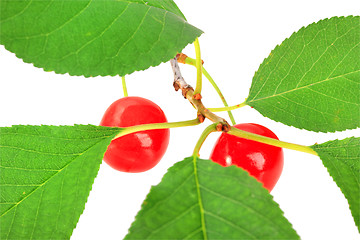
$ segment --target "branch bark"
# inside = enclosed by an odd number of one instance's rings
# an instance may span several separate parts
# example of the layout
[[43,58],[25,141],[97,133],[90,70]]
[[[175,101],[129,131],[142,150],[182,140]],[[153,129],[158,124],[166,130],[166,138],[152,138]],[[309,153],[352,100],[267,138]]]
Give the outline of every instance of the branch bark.
[[228,132],[230,130],[230,126],[225,119],[222,118],[213,113],[206,108],[203,104],[200,97],[198,95],[194,95],[194,89],[188,84],[186,82],[182,76],[178,63],[177,58],[175,58],[170,60],[170,63],[172,67],[174,75],[174,81],[173,85],[175,89],[175,91],[181,90],[184,97],[184,98],[188,99],[191,104],[197,109],[199,118],[201,120],[200,118],[206,118],[215,123],[218,123],[216,127],[217,130],[220,131]]

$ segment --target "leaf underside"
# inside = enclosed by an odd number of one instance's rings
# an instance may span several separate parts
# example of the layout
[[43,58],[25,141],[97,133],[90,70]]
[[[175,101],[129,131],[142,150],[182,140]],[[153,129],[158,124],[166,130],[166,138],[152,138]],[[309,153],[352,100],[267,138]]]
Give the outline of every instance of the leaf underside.
[[349,204],[352,215],[360,233],[360,138],[351,137],[343,140],[337,140],[311,146],[318,154],[327,170],[343,193]]
[[98,171],[104,154],[113,137],[120,131],[119,129],[90,126],[79,125],[75,126],[17,126],[0,128],[0,227],[0,239],[69,239],[83,210],[93,183]]
[[125,239],[295,239],[299,238],[294,230],[268,192],[261,184],[242,169],[235,167],[225,168],[209,160],[197,159],[195,166],[192,158],[187,158],[170,168],[160,184],[152,188],[142,206]]
[[21,1],[5,0],[0,0],[0,42],[5,48],[14,53],[25,62],[30,63],[47,71],[54,71],[58,73],[68,73],[72,75],[83,75],[87,77],[93,76],[118,75],[123,76],[138,70],[143,70],[167,61],[173,57],[189,43],[193,42],[195,38],[201,35],[202,31],[187,23],[181,12],[172,0],[150,0],[146,1],[134,0],[121,0],[47,1],[37,1],[25,0]]
[[288,125],[317,132],[331,132],[357,128],[360,124],[360,63],[359,59],[360,53],[360,16],[350,16],[348,17],[336,17],[319,21],[299,30],[274,49],[263,62],[254,76],[251,88],[246,103],[254,108],[265,116]]

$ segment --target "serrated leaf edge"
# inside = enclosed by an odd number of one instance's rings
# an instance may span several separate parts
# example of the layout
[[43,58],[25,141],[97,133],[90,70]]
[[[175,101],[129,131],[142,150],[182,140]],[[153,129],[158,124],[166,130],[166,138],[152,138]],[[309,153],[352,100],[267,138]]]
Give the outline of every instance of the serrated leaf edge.
[[[257,70],[256,70],[254,75],[252,79],[254,79],[256,75],[257,75],[259,70],[262,66],[266,65],[265,61],[269,59],[274,51],[278,51],[276,50],[285,42],[289,41],[289,39],[292,35],[304,30],[306,28],[324,21],[327,21],[334,18],[341,19],[360,17],[356,15],[349,15],[347,16],[334,16],[329,18],[325,18],[318,21],[302,27],[298,30],[293,32],[290,36],[284,39],[281,43],[276,45],[275,48],[273,48],[268,56],[264,58],[264,59]],[[315,130],[311,130],[301,127],[294,126],[290,124],[286,123],[270,118],[265,114],[262,114],[264,113],[258,111],[261,115],[271,120],[276,122],[281,123],[287,126],[294,127],[301,130],[306,130],[312,132],[321,133],[325,133],[330,132],[328,133],[340,132],[344,132],[342,131],[357,129],[358,127],[340,130],[326,131]],[[247,97],[244,103],[249,106],[255,109],[256,111],[255,107],[251,105],[251,100],[250,103],[248,98]],[[250,94],[251,88],[250,87],[249,92],[248,96]]]
[[[193,157],[187,157],[171,166],[163,176],[160,182],[156,185],[151,186],[149,193],[146,196],[144,200],[141,205],[140,209],[136,215],[134,220],[131,225],[128,229],[128,233],[126,235],[124,239],[131,233],[132,233],[132,229],[135,224],[134,224],[137,220],[140,214],[139,213],[143,211],[143,207],[145,206],[150,194],[152,194],[153,190],[160,184],[169,173],[171,171],[177,167],[176,164],[182,162],[189,159],[193,159],[192,161],[189,161],[189,163],[183,166],[181,167],[183,167],[187,166],[191,164],[196,164],[196,161],[200,160],[201,161],[212,161],[208,159],[204,159],[196,158],[196,159],[195,163]],[[280,205],[276,202],[271,194],[269,194],[269,200],[273,201],[274,205],[279,209],[282,216],[287,220],[289,224],[297,235],[298,235],[297,231],[294,229],[293,225],[285,216],[283,211],[280,207]],[[243,170],[246,174],[250,177],[258,181],[257,179],[250,175],[247,171]],[[163,200],[157,202],[153,207],[154,207],[161,203],[167,199],[161,199]],[[235,166],[229,166],[226,168],[241,169],[242,171],[242,169]],[[203,226],[206,222],[202,223],[202,229],[202,231],[206,230],[206,225]],[[200,187],[197,185],[196,187],[198,192],[199,190],[200,192]],[[206,236],[206,232],[203,232],[203,236]],[[204,209],[202,209],[202,212],[204,212]],[[204,240],[208,239],[205,237]],[[257,183],[261,184],[260,182]],[[191,177],[193,176],[188,176]]]
[[[70,76],[82,76],[86,78],[95,77],[102,76],[100,77],[105,77],[109,76],[112,77],[117,76],[121,76],[118,74],[99,74],[95,75],[81,74],[74,74],[69,72],[53,70],[49,68],[42,67],[30,61],[25,60],[17,54],[9,50],[8,47],[1,43],[1,41],[0,40],[0,45],[3,45],[6,50],[14,54],[17,58],[21,60],[25,63],[30,64],[37,68],[43,69],[46,72],[53,72],[60,75],[64,75],[68,74]],[[171,56],[173,56],[166,60],[162,60],[157,64],[151,64],[150,66],[131,71],[125,74],[129,75],[137,71],[142,71],[146,70],[151,67],[155,67],[170,60],[172,58],[189,44],[193,42],[187,41],[183,46],[179,47],[179,49],[172,51]],[[157,8],[166,13],[172,14],[178,17],[178,18],[182,18],[180,16],[170,11],[161,8]],[[187,22],[185,17],[183,14],[183,18],[184,24],[188,24],[192,26],[194,26]],[[131,2],[122,0],[120,1],[127,2],[134,4],[137,4],[142,5],[140,4],[135,2]],[[201,36],[203,32],[199,29],[201,32],[197,37]],[[146,4],[143,5],[147,6]],[[149,6],[152,7],[154,6]]]
[[[343,190],[338,184],[338,182],[334,180],[334,178],[330,172],[329,171],[329,170],[324,163],[324,162],[320,156],[319,154],[319,158],[320,158],[323,165],[331,178],[336,185],[338,187],[345,198],[349,206],[350,211],[352,216],[354,220],[355,225],[356,225],[355,218],[354,214],[353,216],[352,206],[349,202],[349,200],[345,194]],[[348,141],[356,140],[360,140],[360,138],[358,137],[350,137],[348,138],[340,139],[330,140],[326,142],[322,143],[323,144],[331,143],[332,142],[336,143],[341,141],[344,140],[350,140]],[[313,148],[312,149],[318,153],[316,150],[317,150],[317,145],[322,145],[320,144],[316,144],[309,147]],[[322,152],[321,154],[327,156],[329,156],[329,159],[333,158],[332,156],[327,153]],[[358,226],[357,226],[359,233],[360,231],[360,225]],[[328,161],[329,163],[332,161]]]
[[[0,215],[0,218],[4,216],[13,209],[15,208],[29,197],[38,190],[42,187],[52,179],[58,174],[60,173],[70,165],[75,162],[78,158],[79,157],[99,144],[103,144],[102,143],[103,140],[100,140],[100,141],[90,147],[85,151],[68,163],[65,166],[58,170],[57,169],[55,174],[54,174],[28,194],[18,202],[12,206],[10,208]],[[89,194],[86,198],[86,199],[79,216],[81,216],[84,210],[85,210],[85,206],[91,193],[93,184],[96,178],[97,174],[96,174],[93,180],[91,181]],[[77,224],[80,218],[79,217],[76,221],[74,228],[70,231],[70,237]],[[98,172],[102,163],[102,159],[101,162],[99,159],[100,163],[96,169],[98,174]],[[16,126],[25,126],[27,125],[13,125]],[[76,126],[85,126],[87,125],[73,125]],[[43,126],[51,126],[49,125],[40,125]],[[102,158],[104,157],[105,151],[104,152]],[[88,126],[94,126],[89,124]],[[32,126],[33,125],[29,125],[27,126]],[[113,134],[114,136],[117,134]]]

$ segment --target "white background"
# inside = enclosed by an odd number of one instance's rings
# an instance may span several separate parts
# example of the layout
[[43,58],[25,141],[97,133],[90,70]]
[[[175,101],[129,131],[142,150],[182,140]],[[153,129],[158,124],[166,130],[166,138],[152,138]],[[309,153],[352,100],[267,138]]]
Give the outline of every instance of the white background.
[[[218,84],[230,105],[241,103],[247,96],[253,74],[263,60],[275,46],[300,28],[318,20],[335,16],[359,15],[360,1],[245,1],[228,1],[184,0],[177,3],[189,22],[206,32],[200,38],[202,54],[206,68]],[[0,126],[10,126],[14,124],[49,125],[98,124],[106,108],[114,101],[122,96],[121,82],[119,77],[101,77],[93,78],[73,77],[46,72],[23,62],[0,46]],[[209,124],[208,120],[204,125],[171,130],[171,140],[166,154],[160,163],[152,170],[139,174],[131,174],[118,172],[103,164],[95,181],[85,209],[72,236],[72,240],[93,239],[123,239],[151,186],[157,184],[168,168],[178,161],[191,155],[194,146],[203,129]],[[315,239],[359,239],[359,234],[353,220],[346,200],[317,157],[307,154],[285,149],[285,166],[281,177],[272,194],[297,232],[304,240]],[[142,72],[137,72],[127,77],[129,94],[148,98],[161,106],[170,121],[192,120],[195,116],[193,108],[172,86],[173,77],[169,62]],[[233,111],[237,122],[255,122],[266,126],[275,132],[281,140],[307,145],[350,136],[360,136],[359,130],[325,134],[315,133],[286,126],[263,117],[249,106]],[[219,107],[223,105],[211,87],[205,80],[203,92],[204,104],[208,107]],[[208,138],[201,151],[201,158],[207,158],[218,135],[216,132]],[[191,66],[180,65],[185,79],[193,86],[196,72]],[[188,46],[183,52],[194,57],[193,46]]]

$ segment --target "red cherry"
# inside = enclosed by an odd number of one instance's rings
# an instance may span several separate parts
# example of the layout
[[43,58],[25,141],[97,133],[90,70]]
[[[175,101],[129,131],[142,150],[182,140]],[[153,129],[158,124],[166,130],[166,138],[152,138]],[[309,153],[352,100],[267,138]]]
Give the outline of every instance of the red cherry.
[[[112,141],[107,150],[104,157],[104,161],[113,168],[120,171],[129,172],[141,172],[146,171],[154,167],[160,160],[166,151],[169,141],[169,129],[156,129],[137,132],[123,136]],[[160,107],[151,101],[140,97],[126,97],[118,100],[111,104],[104,114],[100,124],[101,126],[116,127],[128,127],[143,124],[168,122],[164,113]]]
[[[222,133],[215,145],[211,154],[210,159],[218,163],[223,166],[235,165],[244,169],[251,175],[261,182],[265,188],[271,191],[280,177],[283,167],[283,152],[282,148],[277,147],[231,135],[226,133]],[[276,139],[278,139],[276,135],[272,131],[265,127],[254,123],[245,123],[233,126],[236,128],[249,132]]]

